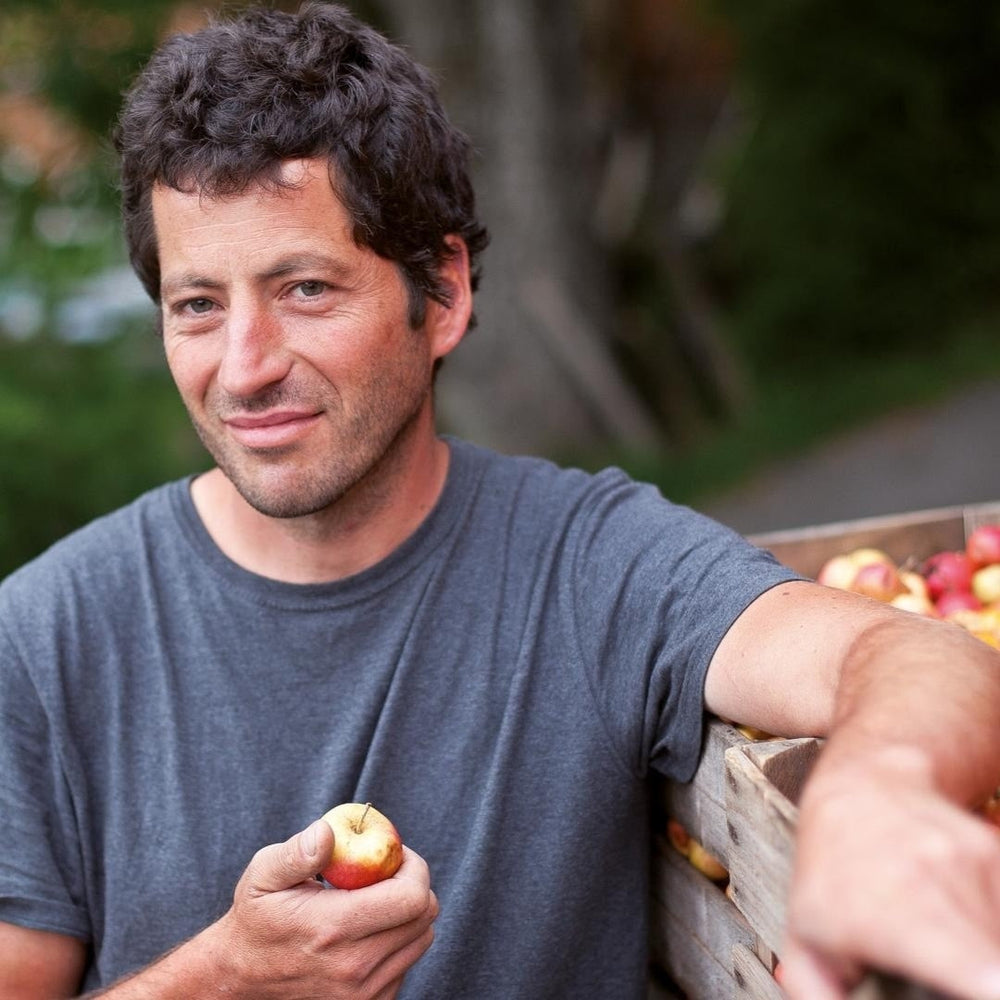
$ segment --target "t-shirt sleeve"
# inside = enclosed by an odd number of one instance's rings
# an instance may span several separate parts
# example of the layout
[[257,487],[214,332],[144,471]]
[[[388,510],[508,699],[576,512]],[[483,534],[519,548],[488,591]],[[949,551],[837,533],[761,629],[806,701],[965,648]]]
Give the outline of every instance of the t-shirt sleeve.
[[0,844],[0,920],[27,927],[57,932],[88,941],[91,935],[77,880],[80,859],[69,857],[78,850],[70,799],[51,722],[17,650],[5,628],[3,603],[0,599]]
[[600,474],[577,533],[571,580],[577,641],[599,709],[607,720],[609,733],[629,769],[641,775],[651,767],[676,780],[690,780],[698,761],[704,720],[704,680],[713,654],[728,629],[756,597],[776,585],[798,576],[730,529],[686,507],[670,503],[654,487],[635,483],[620,473]]

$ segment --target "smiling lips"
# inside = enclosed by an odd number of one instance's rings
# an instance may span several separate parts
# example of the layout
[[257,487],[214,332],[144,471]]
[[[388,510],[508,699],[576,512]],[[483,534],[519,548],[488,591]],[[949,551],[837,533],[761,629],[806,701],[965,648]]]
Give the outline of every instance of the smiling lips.
[[233,438],[242,445],[249,448],[260,449],[282,447],[293,443],[306,434],[320,418],[317,412],[289,411],[273,411],[259,415],[239,415],[225,418],[224,422]]

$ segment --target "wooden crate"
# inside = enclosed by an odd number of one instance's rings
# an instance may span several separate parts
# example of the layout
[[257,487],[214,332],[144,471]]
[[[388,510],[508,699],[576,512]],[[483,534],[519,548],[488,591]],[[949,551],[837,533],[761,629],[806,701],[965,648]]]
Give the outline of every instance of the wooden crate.
[[[655,785],[653,811],[656,832],[652,892],[652,953],[654,965],[661,967],[687,1000],[723,1000],[731,997],[752,1000],[781,1000],[782,994],[771,974],[781,946],[799,793],[823,745],[819,739],[780,739],[753,741],[720,719],[709,721],[703,757],[693,780],[683,785],[663,781]],[[924,511],[755,536],[752,540],[801,573],[814,576],[828,557],[862,546],[880,547],[900,563],[921,561],[938,550],[962,548],[969,532],[982,523],[1000,523],[1000,503]],[[666,838],[666,819],[675,818],[729,869],[728,891],[694,869]],[[936,996],[931,990],[872,975],[856,992],[856,1000],[919,1000]]]

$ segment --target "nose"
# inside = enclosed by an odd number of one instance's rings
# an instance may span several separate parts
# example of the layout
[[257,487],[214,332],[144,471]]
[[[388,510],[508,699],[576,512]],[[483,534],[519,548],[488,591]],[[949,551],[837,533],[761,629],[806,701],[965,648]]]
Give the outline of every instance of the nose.
[[224,353],[217,374],[218,385],[229,395],[246,398],[283,379],[291,368],[291,355],[285,344],[280,322],[265,307],[255,304],[233,302],[230,306],[226,320]]

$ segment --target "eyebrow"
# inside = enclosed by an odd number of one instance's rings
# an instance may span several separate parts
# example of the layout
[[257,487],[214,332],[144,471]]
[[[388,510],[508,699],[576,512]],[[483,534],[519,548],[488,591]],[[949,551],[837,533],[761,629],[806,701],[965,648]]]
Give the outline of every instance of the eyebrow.
[[[288,255],[279,259],[262,272],[254,275],[255,282],[262,283],[287,277],[296,273],[319,270],[339,281],[346,281],[352,270],[349,264],[341,260],[324,254],[307,251]],[[161,296],[176,294],[185,290],[200,288],[211,290],[218,290],[224,287],[224,283],[206,275],[195,272],[186,272],[169,279],[161,279],[160,290]]]

